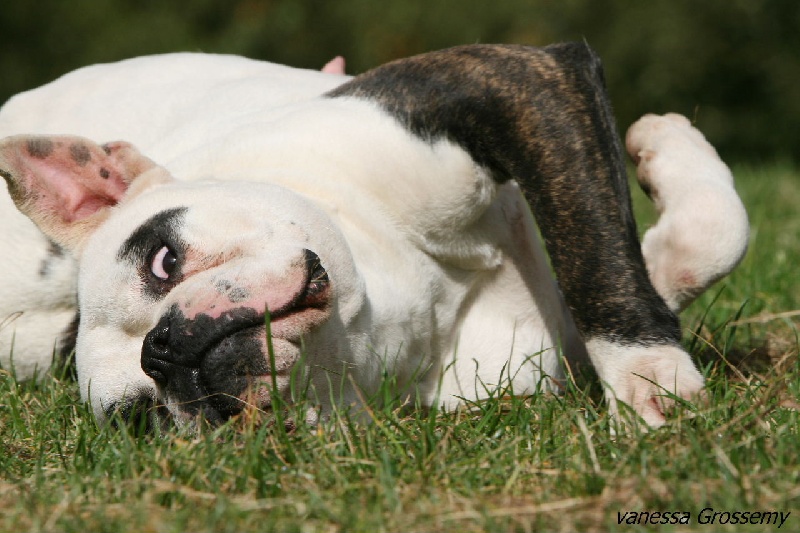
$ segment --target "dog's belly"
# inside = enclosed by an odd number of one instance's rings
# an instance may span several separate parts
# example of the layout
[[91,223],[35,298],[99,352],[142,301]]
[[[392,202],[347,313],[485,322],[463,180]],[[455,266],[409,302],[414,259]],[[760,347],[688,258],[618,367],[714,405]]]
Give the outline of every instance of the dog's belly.
[[[366,283],[370,314],[362,327],[357,321],[350,325],[350,333],[363,329],[365,344],[350,346],[351,374],[363,391],[374,393],[388,373],[395,391],[414,397],[424,405],[441,405],[450,410],[465,400],[481,399],[499,393],[525,395],[551,389],[563,375],[562,358],[581,361],[586,353],[560,295],[528,207],[514,183],[500,187],[495,198],[485,213],[460,235],[461,242],[490,243],[497,253],[488,256],[477,252],[473,258],[448,252],[448,242],[420,242],[403,234],[389,221],[381,221],[374,210],[359,223],[341,225]],[[375,248],[381,237],[386,238],[387,248]],[[358,402],[358,398],[344,398],[348,401]]]
[[445,352],[440,395],[445,406],[453,407],[464,399],[471,400],[499,394],[525,395],[552,389],[563,376],[562,355],[569,360],[581,361],[585,351],[560,295],[528,207],[515,184],[510,183],[500,189],[496,200],[483,217],[481,225],[492,229],[502,252],[500,264],[494,269],[475,281],[462,306],[462,312]]

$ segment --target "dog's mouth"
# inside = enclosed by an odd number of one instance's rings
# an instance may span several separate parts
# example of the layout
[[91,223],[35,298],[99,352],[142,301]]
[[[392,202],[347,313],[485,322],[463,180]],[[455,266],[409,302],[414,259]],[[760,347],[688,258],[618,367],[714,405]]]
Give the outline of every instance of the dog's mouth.
[[155,381],[159,397],[177,423],[183,424],[199,418],[213,425],[223,422],[249,406],[268,410],[275,395],[288,400],[294,366],[301,357],[301,339],[330,316],[330,280],[315,255],[307,255],[305,282],[286,304],[268,314],[262,309],[239,307],[215,316],[199,313],[188,319],[177,305],[173,305],[144,339],[141,361],[143,372]]

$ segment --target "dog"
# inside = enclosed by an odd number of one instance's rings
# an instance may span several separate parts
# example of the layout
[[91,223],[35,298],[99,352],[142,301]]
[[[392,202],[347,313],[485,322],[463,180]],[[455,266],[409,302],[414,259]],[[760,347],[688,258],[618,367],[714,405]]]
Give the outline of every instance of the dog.
[[268,410],[276,393],[288,401],[310,399],[306,420],[311,424],[338,406],[359,406],[389,382],[396,396],[417,405],[450,408],[499,390],[522,395],[558,389],[567,362],[587,355],[601,380],[612,415],[619,415],[621,401],[652,427],[664,424],[676,398],[691,398],[702,390],[704,379],[682,347],[678,311],[737,265],[747,247],[748,221],[729,170],[705,138],[682,115],[646,116],[631,127],[625,140],[640,182],[661,215],[640,244],[632,211],[624,159],[598,56],[584,43],[566,43],[537,48],[518,45],[468,45],[399,60],[350,78],[339,59],[320,73],[229,56],[182,53],[145,57],[80,69],[42,87],[13,97],[0,112],[0,170],[10,194],[0,194],[0,247],[6,260],[0,285],[0,361],[22,378],[47,372],[54,355],[74,352],[80,391],[101,423],[118,412],[124,419],[142,415],[184,426],[225,421],[249,406]]

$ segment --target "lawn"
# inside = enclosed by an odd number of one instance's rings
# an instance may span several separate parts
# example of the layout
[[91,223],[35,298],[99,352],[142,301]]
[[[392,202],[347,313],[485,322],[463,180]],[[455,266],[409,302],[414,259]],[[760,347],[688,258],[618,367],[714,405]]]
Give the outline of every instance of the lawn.
[[[97,426],[78,398],[77,385],[67,378],[24,384],[0,370],[0,531],[490,531],[577,530],[664,531],[777,530],[800,530],[800,471],[797,466],[800,437],[800,369],[797,330],[800,323],[800,289],[795,270],[800,261],[800,175],[788,165],[735,169],[738,187],[750,212],[752,230],[750,251],[737,272],[707,292],[683,314],[684,340],[708,377],[708,398],[659,430],[614,435],[596,384],[587,379],[571,383],[563,395],[520,398],[496,397],[453,413],[404,413],[386,408],[374,412],[372,425],[358,425],[344,413],[317,428],[301,426],[288,430],[255,413],[199,435],[176,433],[137,436],[137,432]],[[643,229],[652,217],[641,194],[635,198]],[[743,526],[732,522],[745,520],[764,524]]]

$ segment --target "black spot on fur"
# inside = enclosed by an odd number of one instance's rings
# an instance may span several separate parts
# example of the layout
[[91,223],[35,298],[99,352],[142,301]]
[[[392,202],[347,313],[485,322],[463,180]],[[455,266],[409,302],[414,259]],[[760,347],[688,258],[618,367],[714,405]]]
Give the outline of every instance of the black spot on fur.
[[246,300],[250,297],[250,292],[242,287],[233,287],[228,293],[228,299],[233,303],[238,303],[242,302]]
[[65,250],[59,245],[52,240],[48,240],[48,249],[47,256],[42,261],[38,272],[40,277],[47,278],[52,270],[53,264],[64,259],[66,256]]
[[[117,254],[117,258],[121,261],[125,261],[136,267],[143,282],[144,291],[146,296],[155,299],[161,298],[174,286],[182,280],[181,271],[186,245],[180,236],[180,227],[187,208],[183,207],[176,207],[156,214],[139,226],[122,245]],[[150,270],[150,263],[154,255],[163,246],[167,246],[174,252],[176,259],[175,269],[176,275],[168,280],[162,280],[155,277]]]
[[240,303],[250,297],[250,293],[246,288],[236,286],[229,280],[223,279],[215,282],[214,286],[217,291],[222,294],[225,294],[231,303]]
[[110,175],[109,171],[105,168],[101,168],[99,172],[100,176],[104,179],[108,179]]

